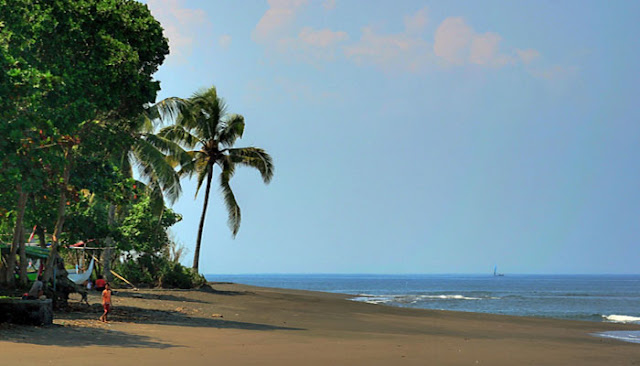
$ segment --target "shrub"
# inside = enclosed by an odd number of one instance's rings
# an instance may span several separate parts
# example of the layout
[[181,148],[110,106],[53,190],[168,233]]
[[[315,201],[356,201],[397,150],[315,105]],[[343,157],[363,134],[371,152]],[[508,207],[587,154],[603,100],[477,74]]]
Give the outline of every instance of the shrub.
[[175,261],[171,261],[164,257],[148,256],[142,256],[135,259],[130,259],[116,265],[116,271],[129,281],[140,287],[152,287],[175,288],[187,289],[200,287],[206,283],[205,277]]

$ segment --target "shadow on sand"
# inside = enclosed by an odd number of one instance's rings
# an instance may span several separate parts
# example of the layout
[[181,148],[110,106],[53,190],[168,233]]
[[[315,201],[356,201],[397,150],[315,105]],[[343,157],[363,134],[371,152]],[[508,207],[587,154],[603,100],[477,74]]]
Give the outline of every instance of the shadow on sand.
[[179,302],[202,303],[207,303],[203,301],[186,297],[166,294],[143,293],[118,291],[114,291],[114,296],[126,298],[134,298],[151,300],[155,300],[174,301]]
[[[176,326],[199,327],[203,327],[223,329],[239,329],[261,331],[285,330],[294,331],[307,330],[303,328],[286,327],[256,323],[243,322],[227,320],[220,318],[210,318],[198,316],[192,317],[180,311],[147,309],[131,306],[116,306],[112,314],[109,315],[109,320],[115,322],[142,324],[173,325]],[[65,320],[77,320],[92,321],[98,319],[102,312],[102,308],[99,304],[95,304],[89,307],[76,307],[75,310],[67,313],[58,313],[55,315],[56,319]]]
[[57,313],[55,317],[58,323],[63,324],[44,327],[11,326],[10,331],[4,331],[0,333],[0,341],[52,346],[75,347],[100,346],[135,348],[147,348],[164,349],[178,346],[158,341],[148,336],[133,334],[109,328],[119,323],[140,324],[150,324],[172,326],[201,327],[224,329],[239,329],[257,331],[269,331],[282,330],[295,331],[306,330],[302,328],[285,327],[263,324],[225,320],[220,318],[211,319],[202,317],[191,317],[177,311],[168,311],[144,309],[130,306],[118,306],[110,317],[110,324],[102,325],[97,319],[101,313],[101,307],[97,304],[80,311],[75,311],[64,313]]
[[[162,290],[155,290],[156,293],[142,292],[133,292],[129,290],[121,291],[116,290],[113,295],[120,297],[145,299],[150,300],[158,300],[195,303],[206,303],[208,302],[182,296],[177,296],[173,294],[164,294]],[[253,292],[245,291],[231,291],[217,290],[210,285],[212,284],[208,284],[196,291],[210,294],[226,296],[237,296],[254,294]],[[180,292],[182,290],[170,289],[172,293]],[[192,293],[196,290],[191,289],[183,291]],[[222,285],[227,283],[218,283]],[[94,294],[98,294],[96,291]]]
[[46,327],[36,327],[16,326],[9,332],[4,332],[0,337],[0,341],[12,342],[48,346],[76,347],[101,346],[133,348],[147,348],[164,349],[178,346],[156,341],[147,336],[132,334],[115,330],[94,327],[82,326],[76,326],[72,327],[59,325],[53,325]]

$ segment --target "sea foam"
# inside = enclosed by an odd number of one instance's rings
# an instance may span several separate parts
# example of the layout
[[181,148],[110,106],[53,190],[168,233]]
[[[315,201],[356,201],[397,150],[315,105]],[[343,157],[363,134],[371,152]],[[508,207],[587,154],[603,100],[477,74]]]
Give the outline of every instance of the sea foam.
[[634,343],[640,343],[640,331],[606,331],[608,332],[593,333],[592,335],[600,337],[617,339],[622,341]]
[[602,316],[605,320],[609,322],[620,323],[640,323],[640,317],[637,317],[625,315],[618,315],[612,314],[614,315],[602,315]]
[[423,295],[409,294],[380,295],[360,294],[360,295],[350,299],[353,301],[363,302],[373,304],[386,304],[390,303],[403,304],[414,304],[420,302],[446,300],[472,300],[495,299],[494,297],[483,298],[477,297],[471,297],[458,294]]

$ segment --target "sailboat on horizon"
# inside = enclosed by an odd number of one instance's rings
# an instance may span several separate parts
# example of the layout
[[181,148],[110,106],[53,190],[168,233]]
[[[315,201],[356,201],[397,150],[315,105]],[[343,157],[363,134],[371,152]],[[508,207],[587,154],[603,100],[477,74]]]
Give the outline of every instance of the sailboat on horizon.
[[497,271],[497,265],[495,265],[494,268],[493,276],[496,277],[503,277],[504,275],[505,274],[499,273]]

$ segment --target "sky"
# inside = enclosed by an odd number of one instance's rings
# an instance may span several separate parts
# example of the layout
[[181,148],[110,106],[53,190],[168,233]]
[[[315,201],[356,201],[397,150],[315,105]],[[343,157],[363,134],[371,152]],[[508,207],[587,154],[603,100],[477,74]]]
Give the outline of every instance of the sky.
[[[238,169],[231,184],[243,214],[238,237],[232,238],[219,189],[213,189],[204,229],[199,272],[210,274],[288,273],[491,273],[495,264],[502,273],[640,273],[640,123],[638,109],[640,90],[640,1],[440,1],[306,0],[230,1],[147,0],[150,9],[163,26],[172,52],[154,77],[162,82],[159,97],[187,97],[199,89],[215,86],[231,112],[245,116],[245,136],[235,146],[256,146],[265,149],[274,159],[275,177],[265,186],[256,170]],[[186,248],[184,264],[191,265],[204,191],[194,199],[196,181],[183,181],[183,196],[172,207],[184,217],[172,230],[176,242]]]

